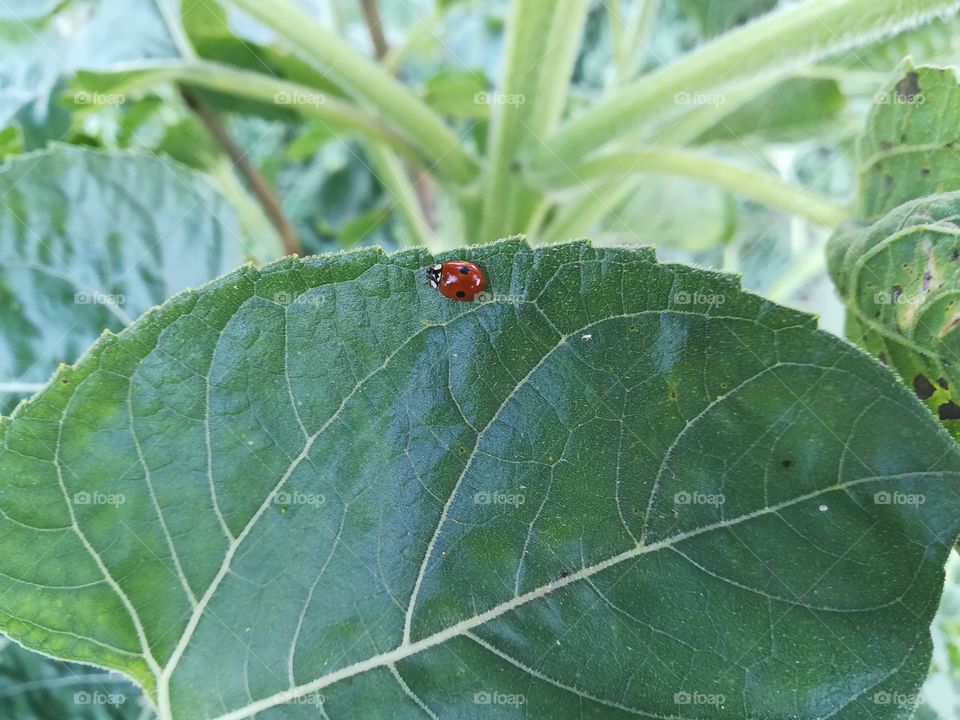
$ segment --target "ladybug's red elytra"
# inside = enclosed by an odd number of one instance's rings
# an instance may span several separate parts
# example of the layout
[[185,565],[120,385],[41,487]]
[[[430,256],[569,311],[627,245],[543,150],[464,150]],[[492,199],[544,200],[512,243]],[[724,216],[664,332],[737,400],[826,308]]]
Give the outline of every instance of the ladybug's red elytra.
[[471,301],[487,289],[487,278],[482,269],[474,263],[466,261],[450,261],[432,266],[427,271],[427,276],[431,286],[439,291],[442,295],[453,300],[464,301]]

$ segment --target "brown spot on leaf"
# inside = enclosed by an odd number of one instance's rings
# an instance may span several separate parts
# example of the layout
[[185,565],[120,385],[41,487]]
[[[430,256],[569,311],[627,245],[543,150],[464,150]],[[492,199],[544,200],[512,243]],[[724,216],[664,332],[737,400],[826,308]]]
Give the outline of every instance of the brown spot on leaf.
[[922,401],[928,399],[936,392],[934,387],[927,377],[922,374],[917,374],[913,380],[913,387],[916,394]]
[[910,71],[895,85],[895,91],[900,102],[911,102],[921,91],[918,80],[920,78],[916,72]]
[[960,419],[960,406],[950,400],[949,402],[942,404],[938,407],[938,415],[940,420],[955,420]]

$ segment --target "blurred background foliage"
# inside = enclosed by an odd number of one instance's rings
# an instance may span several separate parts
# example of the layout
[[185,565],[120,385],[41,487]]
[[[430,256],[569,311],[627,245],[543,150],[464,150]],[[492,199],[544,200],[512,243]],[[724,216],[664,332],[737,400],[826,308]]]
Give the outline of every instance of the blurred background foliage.
[[[0,338],[28,338],[18,343],[0,339],[0,413],[6,413],[48,377],[58,362],[72,362],[103,328],[116,329],[183,288],[200,284],[246,260],[264,263],[295,249],[307,255],[375,244],[392,249],[424,241],[438,250],[483,240],[482,227],[497,227],[473,203],[379,144],[361,139],[344,125],[265,97],[240,96],[212,83],[178,83],[181,63],[208,62],[322,91],[327,109],[350,96],[341,84],[292,51],[284,37],[230,5],[208,0],[8,0],[0,3],[0,193],[15,217],[0,216]],[[589,234],[597,243],[656,245],[660,258],[741,273],[746,287],[775,301],[817,313],[824,328],[842,335],[844,312],[825,273],[824,244],[831,229],[683,174],[650,174],[549,191],[524,228],[535,243]],[[769,82],[748,82],[742,90],[709,99],[687,115],[668,115],[648,127],[645,145],[669,144],[672,138],[846,204],[857,182],[853,149],[876,92],[906,55],[921,63],[953,65],[960,56],[960,19],[948,16],[870,45],[823,58]],[[367,57],[377,59],[441,117],[476,157],[488,149],[492,105],[477,99],[499,87],[507,46],[508,0],[406,0],[379,4],[380,23],[371,22],[371,4],[357,0],[300,0],[302,10]],[[637,78],[792,0],[589,0],[563,111],[572,115],[603,100]],[[0,638],[0,716],[12,718],[144,718],[153,716],[134,688],[100,671],[33,656]],[[936,653],[917,718],[960,718],[960,587],[956,563],[950,563],[946,595],[933,629]],[[121,705],[81,705],[73,697],[80,691],[120,692],[128,699]],[[77,292],[103,292],[118,302],[77,303]],[[16,292],[36,285],[36,266],[46,267],[40,293]],[[30,215],[36,206],[59,208],[53,215]],[[160,250],[146,241],[164,235]],[[57,253],[44,252],[55,236]]]

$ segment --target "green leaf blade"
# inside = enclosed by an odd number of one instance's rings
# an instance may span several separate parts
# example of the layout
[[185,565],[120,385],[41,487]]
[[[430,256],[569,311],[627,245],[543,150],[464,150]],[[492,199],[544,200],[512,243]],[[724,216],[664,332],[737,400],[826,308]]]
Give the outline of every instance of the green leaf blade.
[[[530,717],[574,717],[583,708],[600,717],[684,714],[684,693],[714,697],[702,710],[717,718],[796,713],[901,718],[902,710],[869,700],[878,682],[915,692],[930,656],[927,628],[942,586],[942,565],[957,530],[957,449],[918,403],[881,367],[847,345],[815,330],[811,318],[745,294],[730,277],[655,262],[651,252],[594,248],[583,242],[535,250],[514,239],[465,253],[489,275],[493,302],[455,304],[425,285],[423,272],[435,259],[420,249],[389,256],[375,250],[246,268],[176,298],[118,336],[104,338],[76,368],[64,368],[43,393],[0,427],[0,507],[10,521],[37,525],[29,504],[8,502],[25,479],[50,498],[48,522],[63,524],[70,513],[93,552],[69,558],[79,574],[100,570],[115,581],[126,647],[141,647],[159,671],[151,688],[162,717],[303,717],[322,701],[328,714],[409,716],[470,717],[485,705],[521,703]],[[24,529],[0,563],[0,588],[6,589],[32,535]],[[50,612],[45,589],[31,585],[15,605],[22,615]],[[874,501],[876,492],[924,493],[929,502],[908,507]],[[96,661],[142,678],[142,667],[100,650]],[[76,492],[122,494],[123,503],[67,503]],[[91,614],[89,601],[77,595],[57,609],[70,619]],[[5,597],[0,591],[0,624],[18,635]]]

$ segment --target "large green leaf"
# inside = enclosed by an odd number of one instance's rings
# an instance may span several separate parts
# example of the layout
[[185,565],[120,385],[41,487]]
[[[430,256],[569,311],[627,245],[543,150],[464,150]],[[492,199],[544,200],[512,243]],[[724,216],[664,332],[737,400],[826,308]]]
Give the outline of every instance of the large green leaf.
[[[236,266],[242,259],[237,220],[228,203],[200,176],[177,165],[146,156],[131,154],[115,155],[61,146],[41,154],[21,156],[0,168],[0,413],[8,410],[31,384],[44,382],[61,362],[75,360],[105,329],[120,330],[145,311],[187,287],[196,286]],[[9,392],[19,385],[21,393]]]
[[453,303],[426,285],[423,272],[436,259],[420,249],[387,256],[376,249],[245,268],[175,298],[122,333],[102,338],[77,366],[61,368],[44,391],[0,425],[0,627],[32,648],[121,670],[149,689],[163,718],[316,718],[320,702],[329,717],[468,718],[523,711],[530,718],[761,717],[907,718],[909,708],[874,702],[875,692],[915,693],[927,671],[931,647],[928,629],[942,588],[944,561],[960,525],[960,450],[888,371],[842,341],[815,329],[813,319],[742,292],[731,277],[656,262],[653,253],[570,244],[533,250],[513,240],[465,251],[489,273],[493,302]]
[[58,661],[29,652],[0,636],[0,715],[11,720],[31,718],[37,720],[146,720],[154,717],[148,702],[134,685],[120,675],[78,665]]

